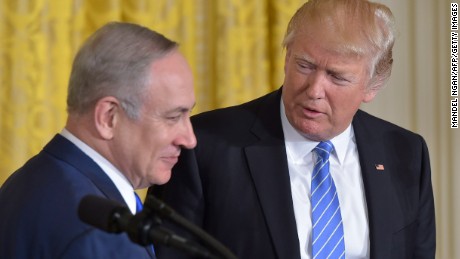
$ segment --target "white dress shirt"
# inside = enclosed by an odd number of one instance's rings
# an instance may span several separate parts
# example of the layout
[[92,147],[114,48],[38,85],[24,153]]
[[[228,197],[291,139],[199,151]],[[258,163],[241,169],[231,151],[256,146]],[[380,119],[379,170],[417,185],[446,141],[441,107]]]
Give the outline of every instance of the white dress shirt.
[[[334,146],[334,150],[330,156],[330,172],[336,186],[339,199],[341,213],[343,222],[345,245],[345,254],[347,259],[369,258],[369,229],[368,224],[367,209],[357,148],[352,126],[350,125],[343,133],[330,140]],[[311,176],[316,158],[316,154],[312,151],[319,142],[309,140],[293,128],[286,117],[283,103],[281,100],[281,117],[287,155],[293,203],[301,254],[301,259],[309,259],[312,257],[311,242],[311,211],[310,198]]]
[[100,167],[107,175],[112,181],[121,194],[128,206],[131,212],[135,215],[136,209],[136,199],[134,194],[134,190],[131,184],[125,176],[114,166],[110,162],[97,152],[64,128],[60,134],[67,139],[77,146],[80,150],[91,158],[94,162],[100,166]]

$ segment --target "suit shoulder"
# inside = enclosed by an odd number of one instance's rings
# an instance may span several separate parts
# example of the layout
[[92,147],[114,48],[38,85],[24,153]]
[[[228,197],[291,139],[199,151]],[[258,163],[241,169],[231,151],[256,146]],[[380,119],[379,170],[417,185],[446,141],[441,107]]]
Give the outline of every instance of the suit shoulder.
[[279,91],[274,91],[258,98],[241,104],[213,110],[209,111],[203,112],[199,114],[192,116],[191,120],[194,127],[199,128],[212,128],[214,129],[219,128],[238,127],[238,125],[246,125],[254,120],[257,116],[261,108],[274,101],[279,100]]
[[372,132],[372,135],[381,137],[386,136],[397,136],[401,137],[420,141],[425,142],[422,136],[418,134],[386,120],[377,117],[361,110],[358,110],[353,120],[353,124],[355,131],[360,131]]

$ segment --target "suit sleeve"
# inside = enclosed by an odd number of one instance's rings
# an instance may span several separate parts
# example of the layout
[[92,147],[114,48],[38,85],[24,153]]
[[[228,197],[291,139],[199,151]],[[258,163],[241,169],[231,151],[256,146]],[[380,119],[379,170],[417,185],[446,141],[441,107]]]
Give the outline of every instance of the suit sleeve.
[[416,247],[414,253],[414,258],[423,258],[430,259],[435,258],[436,242],[435,217],[435,211],[431,177],[430,160],[427,146],[424,140],[422,139],[422,169],[420,181],[420,203],[417,223],[418,225],[416,240]]

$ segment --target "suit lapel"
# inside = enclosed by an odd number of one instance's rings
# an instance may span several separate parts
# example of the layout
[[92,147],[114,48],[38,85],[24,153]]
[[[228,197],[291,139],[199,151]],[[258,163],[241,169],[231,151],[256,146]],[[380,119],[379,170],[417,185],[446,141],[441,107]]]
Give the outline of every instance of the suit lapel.
[[44,148],[44,151],[49,153],[57,158],[66,162],[80,171],[84,175],[94,183],[95,187],[99,189],[107,198],[117,201],[122,204],[126,204],[120,193],[114,184],[110,179],[95,162],[71,142],[60,135],[56,135]]
[[370,258],[391,258],[389,254],[392,236],[393,225],[396,220],[395,216],[397,211],[396,207],[398,203],[394,196],[394,187],[391,180],[391,165],[386,157],[383,136],[377,133],[378,129],[370,125],[369,121],[365,118],[366,114],[359,110],[353,121],[353,126],[355,133],[365,192],[368,214],[369,223],[370,253]]
[[[127,204],[114,184],[110,179],[95,162],[71,142],[60,135],[56,135],[44,148],[44,151],[49,153],[59,159],[68,163],[72,166],[76,168],[92,182],[108,199],[116,201],[127,206]],[[151,258],[156,258],[151,246],[145,246],[147,252]]]
[[261,141],[245,148],[246,155],[251,173],[265,218],[278,258],[285,258],[300,259],[300,251],[292,200],[287,160],[279,111],[281,91],[269,96],[261,110],[257,120],[253,126],[252,131]]
[[[250,170],[278,258],[300,258],[298,238],[293,208],[288,168],[283,134],[281,126],[279,110],[281,90],[269,97],[262,111],[252,129],[253,133],[261,140],[245,149]],[[370,253],[370,258],[390,258],[393,228],[397,218],[397,200],[391,178],[391,161],[387,161],[386,153],[382,134],[377,133],[378,129],[369,123],[368,115],[361,111],[358,111],[353,121],[353,126],[355,133],[361,168],[368,212],[369,225]]]

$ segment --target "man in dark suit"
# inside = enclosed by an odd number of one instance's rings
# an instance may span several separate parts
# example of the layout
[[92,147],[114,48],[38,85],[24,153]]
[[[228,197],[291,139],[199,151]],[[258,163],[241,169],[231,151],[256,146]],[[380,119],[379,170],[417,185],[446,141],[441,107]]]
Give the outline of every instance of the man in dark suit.
[[[208,231],[242,259],[355,258],[390,259],[405,258],[435,258],[435,218],[428,151],[423,137],[359,110],[360,103],[371,101],[390,76],[394,36],[392,12],[385,6],[360,0],[310,0],[299,9],[290,21],[284,41],[286,52],[284,85],[279,90],[241,105],[203,113],[191,118],[198,142],[196,148],[182,153],[170,182],[163,187],[155,186],[149,191],[158,194],[178,212]],[[316,181],[318,175],[325,176],[320,184],[329,185],[318,203],[328,200],[327,206],[317,205],[312,197],[321,189]],[[181,254],[158,246],[158,255],[162,258],[183,258]],[[321,152],[329,153],[329,158],[324,158]],[[333,214],[327,211],[334,206]],[[319,216],[317,210],[324,207]]]
[[196,143],[189,116],[195,102],[192,74],[188,64],[178,50],[177,44],[158,33],[134,24],[113,22],[104,26],[90,37],[76,55],[72,69],[67,100],[68,108],[68,118],[65,128],[50,141],[41,152],[29,160],[8,179],[0,189],[0,258],[149,258],[156,258],[151,246],[144,247],[131,241],[126,234],[109,234],[84,223],[78,218],[77,210],[80,200],[88,194],[101,196],[127,206],[132,213],[136,213],[136,189],[164,183],[169,180],[172,167],[176,163],[182,147],[193,148]]

